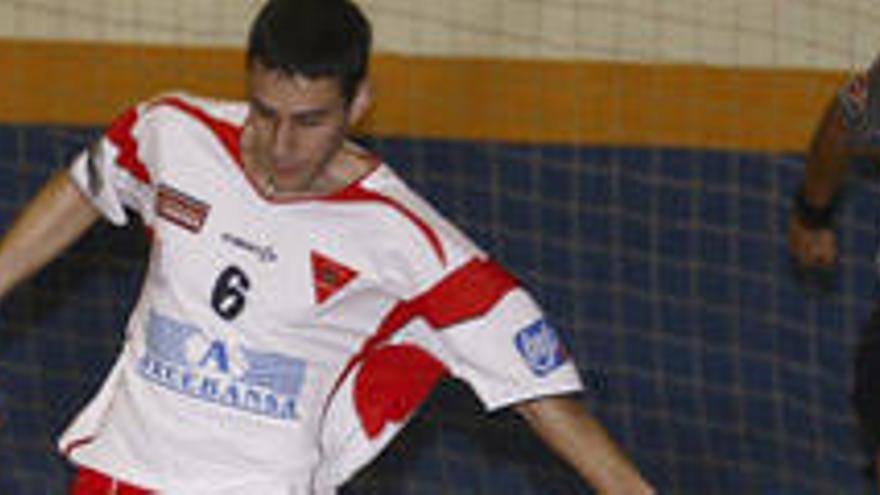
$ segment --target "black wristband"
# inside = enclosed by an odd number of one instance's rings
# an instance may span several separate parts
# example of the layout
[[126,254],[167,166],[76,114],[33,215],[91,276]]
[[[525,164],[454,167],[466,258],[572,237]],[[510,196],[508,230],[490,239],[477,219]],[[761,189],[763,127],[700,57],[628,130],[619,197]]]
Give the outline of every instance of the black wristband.
[[805,196],[804,188],[802,185],[799,189],[794,198],[794,213],[804,226],[811,230],[828,229],[833,228],[835,218],[840,202],[840,193],[835,193],[830,202],[825,206],[821,207],[817,207],[809,203]]

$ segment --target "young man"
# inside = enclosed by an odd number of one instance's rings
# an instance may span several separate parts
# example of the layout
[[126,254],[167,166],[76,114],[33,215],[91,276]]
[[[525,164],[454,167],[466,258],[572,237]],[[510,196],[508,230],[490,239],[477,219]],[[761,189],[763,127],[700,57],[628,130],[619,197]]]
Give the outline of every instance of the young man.
[[445,374],[469,382],[489,409],[513,406],[539,435],[601,493],[640,494],[652,491],[579,401],[562,396],[581,389],[578,375],[550,324],[518,283],[410,190],[390,169],[346,139],[346,133],[371,104],[367,68],[371,34],[367,20],[349,0],[270,0],[252,26],[248,51],[247,104],[218,102],[180,94],[161,97],[128,110],[112,124],[102,139],[75,160],[69,172],[56,175],[29,205],[0,244],[0,296],[59,254],[101,216],[115,224],[126,224],[132,211],[141,216],[152,237],[150,264],[139,300],[128,323],[124,348],[103,387],[62,436],[59,448],[81,470],[72,492],[79,494],[125,493],[210,494],[329,494],[381,451]]
[[[794,207],[789,229],[789,249],[795,261],[807,270],[829,270],[836,262],[838,250],[834,227],[835,214],[840,204],[842,186],[848,174],[851,160],[855,158],[880,159],[880,56],[867,71],[855,75],[844,84],[832,100],[815,131],[807,158],[804,182],[794,198]],[[880,308],[876,308],[863,327],[855,356],[855,380],[852,398],[868,446],[874,457],[875,470],[880,471]]]

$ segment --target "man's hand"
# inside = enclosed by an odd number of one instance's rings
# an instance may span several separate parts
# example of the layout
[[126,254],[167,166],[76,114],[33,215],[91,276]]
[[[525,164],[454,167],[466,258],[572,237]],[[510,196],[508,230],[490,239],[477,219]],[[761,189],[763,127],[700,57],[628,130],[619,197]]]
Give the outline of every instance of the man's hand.
[[827,270],[832,268],[836,262],[838,253],[836,234],[832,228],[808,228],[797,214],[793,214],[789,222],[788,243],[789,251],[793,258],[800,268],[810,270]]

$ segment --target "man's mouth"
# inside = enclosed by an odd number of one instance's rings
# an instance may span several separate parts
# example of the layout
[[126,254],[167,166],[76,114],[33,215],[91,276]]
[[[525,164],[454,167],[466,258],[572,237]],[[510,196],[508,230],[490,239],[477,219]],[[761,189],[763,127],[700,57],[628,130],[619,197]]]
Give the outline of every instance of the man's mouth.
[[290,173],[298,171],[303,168],[302,164],[298,162],[288,161],[277,161],[277,160],[273,162],[273,170],[278,173],[284,174],[285,173]]

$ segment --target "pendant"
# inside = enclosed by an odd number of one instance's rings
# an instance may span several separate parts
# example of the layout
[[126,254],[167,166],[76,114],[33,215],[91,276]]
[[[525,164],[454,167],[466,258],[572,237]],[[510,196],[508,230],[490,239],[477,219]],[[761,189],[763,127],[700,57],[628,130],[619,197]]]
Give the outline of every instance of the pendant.
[[267,196],[272,197],[276,196],[277,188],[274,176],[271,173],[267,176],[264,188]]

